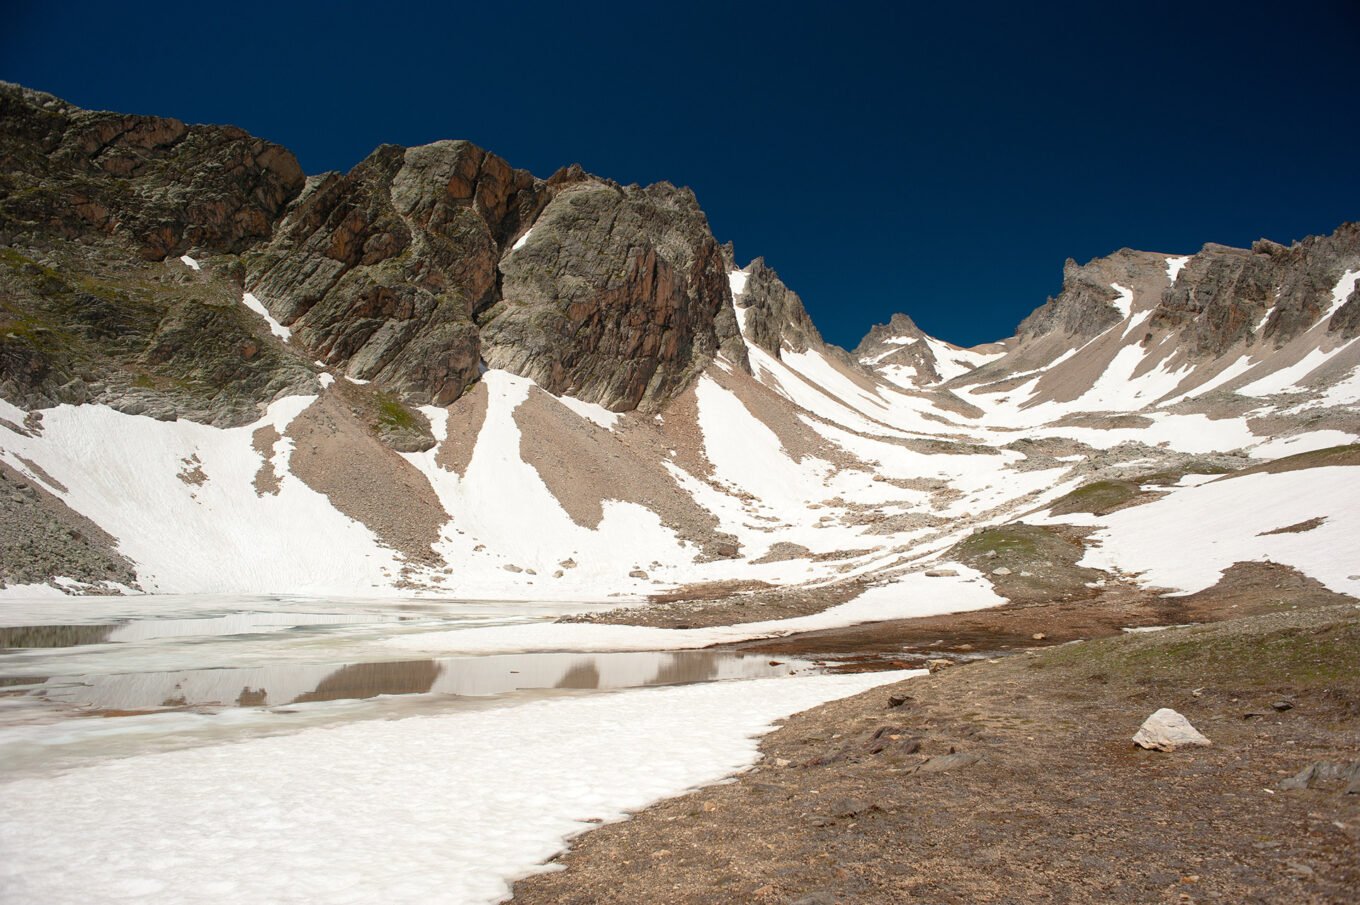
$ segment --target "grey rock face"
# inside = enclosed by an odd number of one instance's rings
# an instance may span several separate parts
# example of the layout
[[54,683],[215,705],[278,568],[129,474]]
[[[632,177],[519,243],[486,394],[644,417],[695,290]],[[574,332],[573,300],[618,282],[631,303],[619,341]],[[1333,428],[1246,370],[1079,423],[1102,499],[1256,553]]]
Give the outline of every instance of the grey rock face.
[[[1289,247],[1263,239],[1247,250],[1210,243],[1191,257],[1174,282],[1165,288],[1148,323],[1148,329],[1178,331],[1186,347],[1204,358],[1221,355],[1238,342],[1266,342],[1277,348],[1315,325],[1332,304],[1332,290],[1347,270],[1360,269],[1360,224],[1347,223],[1328,236],[1310,237]],[[1062,292],[1024,320],[1017,331],[1025,339],[1059,332],[1081,338],[1092,337],[1121,320],[1111,301],[1117,296],[1110,283],[1132,286],[1153,284],[1166,267],[1166,256],[1126,250],[1080,265],[1067,261]],[[1360,333],[1360,300],[1349,301],[1329,320],[1327,330],[1348,339]]]
[[[1346,270],[1360,268],[1360,224],[1345,224],[1330,236],[1309,238],[1288,248],[1262,239],[1247,250],[1209,244],[1191,260],[1174,287],[1167,291],[1152,322],[1153,326],[1184,330],[1199,353],[1217,355],[1241,340],[1266,342],[1278,347],[1316,324],[1331,305],[1331,291]],[[1360,324],[1359,305],[1338,311],[1329,324],[1329,331],[1352,337]],[[1270,315],[1258,332],[1253,331],[1268,311]]]
[[8,242],[21,235],[53,235],[68,239],[100,234],[127,243],[146,260],[157,260],[195,248],[216,252],[237,252],[268,236],[279,214],[303,186],[304,176],[294,156],[285,149],[230,126],[190,126],[174,119],[82,110],[52,96],[0,82],[0,232]]
[[765,264],[763,258],[757,258],[745,269],[748,276],[743,292],[735,299],[735,304],[745,312],[745,327],[748,338],[756,345],[777,358],[781,356],[781,349],[786,346],[794,352],[803,352],[812,347],[824,346],[823,339],[808,315],[799,296],[782,283],[776,272]]
[[450,403],[477,377],[481,343],[472,315],[494,303],[498,293],[496,263],[505,247],[533,220],[550,196],[546,184],[467,142],[444,141],[416,148],[381,147],[346,175],[328,174],[313,179],[285,217],[269,247],[247,258],[248,285],[281,322],[290,326],[301,343],[329,365],[345,367],[352,376],[380,382],[414,402]]
[[1088,338],[1098,334],[1121,320],[1123,316],[1113,302],[1120,294],[1110,286],[1113,282],[1128,286],[1140,281],[1139,277],[1153,269],[1166,270],[1165,256],[1123,249],[1114,254],[1080,266],[1070,258],[1065,262],[1062,288],[1058,296],[1049,299],[1019,324],[1017,332],[1024,339],[1058,332],[1078,338]]
[[687,384],[721,349],[740,350],[737,325],[728,303],[730,295],[723,256],[691,191],[663,183],[644,188],[623,187],[570,171],[553,178],[555,193],[521,248],[509,251],[500,263],[501,301],[477,316],[486,364],[529,377],[551,392],[569,394],[619,411],[659,407]]
[[[214,423],[238,423],[282,391],[315,386],[308,362],[317,358],[412,403],[448,404],[477,380],[481,359],[617,410],[661,406],[720,351],[745,368],[745,353],[730,302],[724,256],[691,192],[666,185],[623,188],[569,167],[545,182],[466,142],[445,141],[415,148],[381,147],[346,175],[331,173],[305,180],[290,153],[230,127],[186,126],[178,121],[85,111],[41,93],[0,85],[0,239],[12,252],[0,279],[23,300],[24,330],[10,330],[0,343],[1,389],[22,405],[98,401],[158,417],[203,416]],[[294,332],[288,348],[258,336],[253,316],[236,310],[244,287]],[[195,275],[167,260],[160,274],[128,272],[128,257],[157,262],[187,252],[210,266]],[[60,275],[97,276],[97,292]],[[185,287],[209,291],[211,305],[186,296]],[[534,222],[540,226],[525,247],[512,250]]]

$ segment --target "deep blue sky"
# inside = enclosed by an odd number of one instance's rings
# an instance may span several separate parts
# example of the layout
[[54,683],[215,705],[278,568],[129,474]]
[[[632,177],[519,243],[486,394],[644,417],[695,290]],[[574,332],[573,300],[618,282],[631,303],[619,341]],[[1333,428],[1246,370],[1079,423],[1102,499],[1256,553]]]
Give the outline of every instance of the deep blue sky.
[[1360,108],[1357,104],[1360,2],[1130,4],[957,3],[913,10],[914,4],[563,3],[313,4],[290,2],[174,5],[17,1],[0,36],[0,77],[51,92],[83,106],[232,123],[292,148],[308,172],[350,168],[378,144],[467,137],[543,177],[571,161],[621,182],[669,181],[694,188],[719,240],[734,240],[741,262],[762,254],[800,295],[829,340],[852,347],[871,324],[904,310],[937,336],[966,345],[1002,337],[1059,286],[1064,258],[1088,259],[1124,246],[1184,254],[1210,241],[1241,245],[1263,236],[1286,242],[1360,218]]

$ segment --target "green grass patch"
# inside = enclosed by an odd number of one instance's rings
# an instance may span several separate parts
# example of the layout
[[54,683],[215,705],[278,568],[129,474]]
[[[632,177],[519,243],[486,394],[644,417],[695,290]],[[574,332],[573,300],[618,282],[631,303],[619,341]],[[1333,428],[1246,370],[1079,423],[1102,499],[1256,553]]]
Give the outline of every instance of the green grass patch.
[[1121,480],[1102,480],[1086,484],[1058,498],[1051,507],[1051,511],[1055,516],[1074,513],[1086,513],[1102,515],[1114,510],[1130,502],[1143,493],[1141,486],[1137,482]]
[[379,426],[384,429],[393,430],[421,430],[422,426],[414,414],[398,399],[389,393],[382,391],[378,391],[374,393],[378,414]]
[[1139,483],[1145,485],[1167,486],[1176,484],[1184,477],[1191,474],[1206,475],[1221,475],[1231,473],[1231,469],[1208,462],[1193,461],[1175,469],[1156,472],[1140,476],[1134,479]]

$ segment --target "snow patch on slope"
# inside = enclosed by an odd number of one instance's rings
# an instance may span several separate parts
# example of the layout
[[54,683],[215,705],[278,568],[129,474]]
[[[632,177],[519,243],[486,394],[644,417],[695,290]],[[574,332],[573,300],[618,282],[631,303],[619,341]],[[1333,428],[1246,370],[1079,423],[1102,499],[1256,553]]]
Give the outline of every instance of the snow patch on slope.
[[289,341],[291,334],[290,328],[284,326],[274,319],[263,304],[252,293],[244,293],[242,300],[246,307],[260,316],[266,321],[272,333],[284,341]]
[[[477,597],[512,593],[549,599],[596,599],[621,590],[642,591],[650,587],[628,576],[628,571],[657,559],[674,565],[692,562],[694,550],[683,547],[652,511],[631,503],[606,499],[598,528],[592,530],[574,522],[534,468],[523,460],[520,451],[522,436],[513,414],[535,385],[532,381],[492,368],[482,378],[488,394],[487,412],[464,476],[438,465],[439,447],[403,456],[428,478],[450,520],[436,549],[455,567],[448,591],[464,596]],[[448,413],[443,409],[423,407],[438,442],[446,441]],[[578,564],[556,579],[550,577],[568,557]],[[523,572],[506,571],[508,565]]]
[[1330,306],[1319,320],[1324,323],[1330,320],[1333,315],[1342,307],[1350,296],[1355,292],[1357,283],[1360,283],[1360,270],[1347,270],[1332,290],[1332,301]]
[[295,395],[274,402],[260,421],[240,428],[222,429],[187,421],[163,422],[142,416],[126,415],[101,405],[61,406],[43,411],[42,434],[26,437],[0,426],[0,455],[12,466],[38,481],[19,457],[33,461],[68,490],[52,489],[69,505],[118,539],[118,550],[137,564],[139,581],[147,591],[163,593],[369,593],[388,584],[399,567],[391,550],[381,547],[370,529],[338,512],[326,499],[287,471],[293,441],[285,437],[276,442],[270,459],[280,479],[278,494],[257,494],[252,483],[264,460],[252,446],[253,431],[268,426],[283,434],[291,421],[317,398]]
[[1181,270],[1187,265],[1192,256],[1173,256],[1166,259],[1166,265],[1168,280],[1173,284],[1175,283]]
[[741,270],[735,270],[728,273],[730,290],[734,299],[744,293],[746,284],[749,278],[749,274]]
[[1110,303],[1119,310],[1122,319],[1126,319],[1131,316],[1133,296],[1133,290],[1116,283],[1111,283],[1111,288],[1118,292],[1118,297]]
[[1316,349],[1311,351],[1295,364],[1280,369],[1238,389],[1238,394],[1255,397],[1260,397],[1278,394],[1292,394],[1305,392],[1308,388],[1302,385],[1310,375],[1337,354],[1360,340],[1359,338],[1331,351]]

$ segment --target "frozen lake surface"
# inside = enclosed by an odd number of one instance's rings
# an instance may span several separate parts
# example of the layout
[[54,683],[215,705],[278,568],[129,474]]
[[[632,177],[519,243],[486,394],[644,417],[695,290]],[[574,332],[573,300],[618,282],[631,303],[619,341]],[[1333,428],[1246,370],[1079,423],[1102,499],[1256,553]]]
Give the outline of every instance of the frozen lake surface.
[[422,658],[388,642],[396,636],[548,623],[564,613],[607,608],[589,604],[292,598],[75,598],[0,604],[0,792],[8,803],[0,824],[0,898],[5,901],[300,902],[493,902],[506,896],[511,880],[536,870],[575,833],[745,767],[754,761],[758,736],[787,714],[899,678],[905,674],[823,675],[814,663],[710,651],[535,652]]

